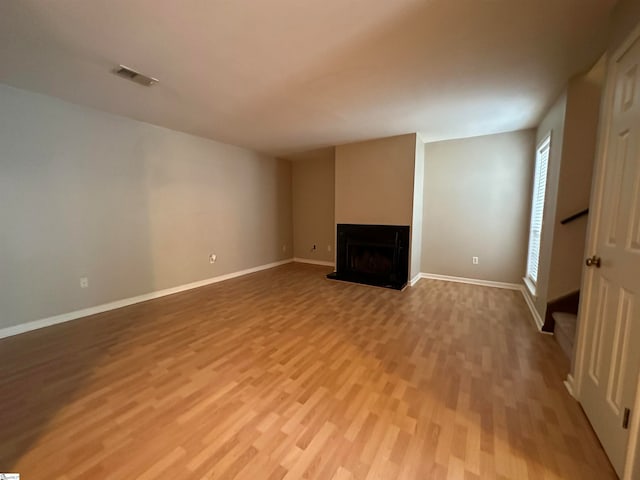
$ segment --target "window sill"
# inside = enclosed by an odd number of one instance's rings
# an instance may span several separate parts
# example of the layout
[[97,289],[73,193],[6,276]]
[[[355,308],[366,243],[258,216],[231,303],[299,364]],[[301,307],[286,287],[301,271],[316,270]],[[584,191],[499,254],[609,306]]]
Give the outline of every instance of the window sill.
[[524,277],[523,280],[526,287],[529,292],[534,298],[537,297],[536,292],[536,286],[528,277]]

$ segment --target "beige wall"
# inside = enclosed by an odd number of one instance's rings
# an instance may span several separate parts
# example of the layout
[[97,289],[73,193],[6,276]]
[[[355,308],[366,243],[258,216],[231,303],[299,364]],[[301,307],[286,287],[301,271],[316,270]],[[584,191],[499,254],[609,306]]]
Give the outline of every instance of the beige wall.
[[[278,261],[292,256],[291,163],[277,160],[243,149],[62,102],[53,98],[0,86],[0,295],[0,328],[10,326]],[[87,275],[90,288],[80,289],[79,278]],[[208,254],[217,253],[218,261],[210,266]]]
[[589,205],[596,144],[601,91],[604,78],[604,64],[599,62],[590,72],[572,78],[565,90],[548,112],[538,128],[537,137],[538,143],[551,131],[551,152],[549,162],[543,227],[541,239],[540,262],[536,294],[532,297],[537,311],[543,320],[545,316],[547,303],[580,288],[586,236],[587,221],[585,217],[566,225],[560,225],[561,220]]
[[580,289],[587,231],[587,216],[564,225],[560,223],[564,218],[589,207],[593,168],[594,164],[601,93],[604,80],[605,62],[604,57],[589,73],[572,78],[568,84],[562,159],[558,180],[555,222],[547,299],[548,302]]
[[537,311],[543,320],[545,316],[551,265],[552,250],[555,227],[556,210],[560,170],[563,146],[567,97],[565,90],[559,97],[544,117],[537,130],[536,137],[536,146],[551,132],[551,141],[544,212],[543,217],[543,226],[541,235],[540,256],[536,294],[532,298]]
[[[333,148],[307,152],[297,155],[292,162],[293,229],[294,257],[313,260],[334,262],[335,248],[335,152]],[[317,247],[314,252],[313,245]]]
[[413,193],[416,143],[416,133],[338,146],[335,152],[335,223],[411,225],[413,217]]
[[[428,273],[519,284],[525,272],[534,157],[534,131],[529,130],[509,133],[433,143],[425,145],[423,245],[422,254],[422,271]],[[472,265],[472,256],[480,257],[478,265]]]
[[420,137],[416,134],[413,196],[413,216],[411,230],[411,245],[410,266],[409,279],[414,280],[421,273],[422,257],[422,241],[423,221],[424,213],[423,209],[424,199],[424,163],[425,145]]

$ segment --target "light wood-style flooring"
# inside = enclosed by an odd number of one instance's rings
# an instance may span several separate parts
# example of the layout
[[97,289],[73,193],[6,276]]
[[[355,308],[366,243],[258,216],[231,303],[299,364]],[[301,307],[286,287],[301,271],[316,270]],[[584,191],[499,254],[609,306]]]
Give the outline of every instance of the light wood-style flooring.
[[569,363],[552,337],[537,334],[520,292],[429,280],[401,292],[325,280],[326,267],[292,264],[0,341],[0,472],[20,472],[24,480],[79,479],[245,479],[249,480],[348,479],[607,479],[616,478],[579,405],[569,396],[563,385]]

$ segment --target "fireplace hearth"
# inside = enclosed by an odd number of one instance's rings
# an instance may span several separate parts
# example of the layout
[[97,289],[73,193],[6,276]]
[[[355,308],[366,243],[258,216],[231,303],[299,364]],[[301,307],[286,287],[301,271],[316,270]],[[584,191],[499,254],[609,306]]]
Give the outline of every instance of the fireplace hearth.
[[337,246],[336,271],[326,277],[333,279],[384,287],[401,290],[408,282],[409,245],[410,226],[384,225],[337,224]]

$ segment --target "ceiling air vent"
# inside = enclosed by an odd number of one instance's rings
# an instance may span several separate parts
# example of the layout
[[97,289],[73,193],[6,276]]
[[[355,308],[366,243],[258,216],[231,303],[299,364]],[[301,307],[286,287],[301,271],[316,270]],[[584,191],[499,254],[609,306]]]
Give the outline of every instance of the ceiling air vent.
[[123,65],[120,65],[113,71],[118,75],[124,78],[128,79],[141,85],[147,86],[151,86],[159,82],[157,78],[150,77]]

